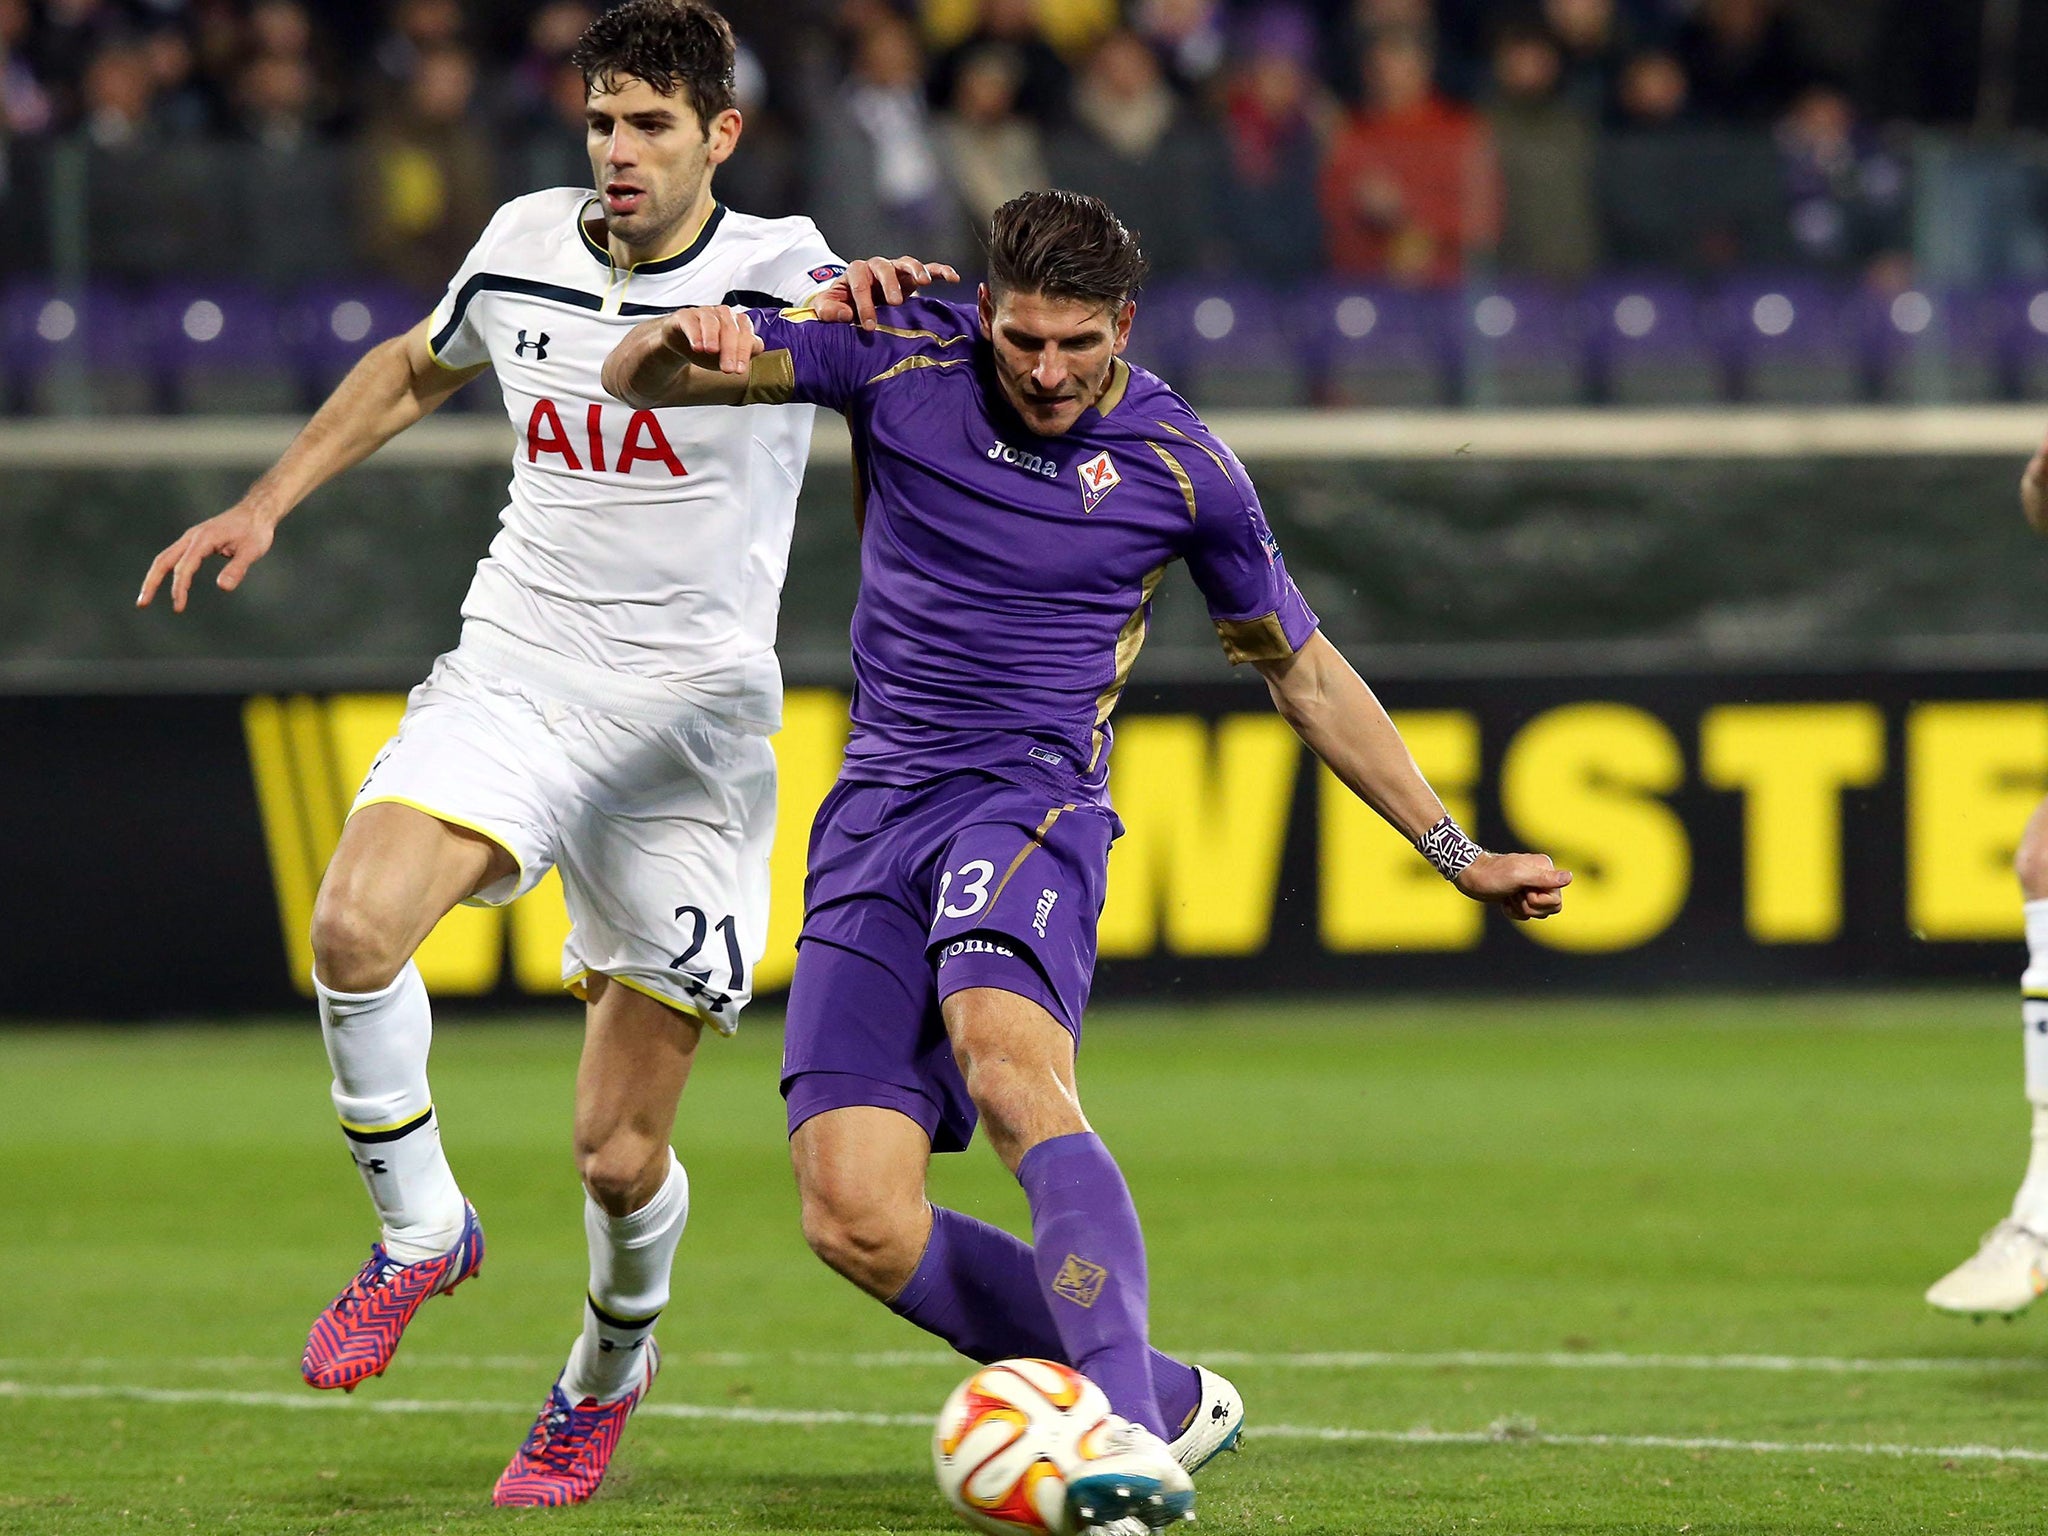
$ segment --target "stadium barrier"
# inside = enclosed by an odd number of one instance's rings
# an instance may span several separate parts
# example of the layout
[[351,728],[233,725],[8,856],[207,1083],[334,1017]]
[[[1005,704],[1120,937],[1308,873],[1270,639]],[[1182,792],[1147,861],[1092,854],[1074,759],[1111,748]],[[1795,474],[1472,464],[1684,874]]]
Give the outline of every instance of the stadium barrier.
[[[2007,974],[2016,964],[2020,909],[2008,863],[2025,818],[2048,784],[2048,690],[2033,672],[1398,679],[1382,690],[1414,752],[1456,815],[1492,845],[1541,847],[1577,873],[1562,918],[1511,926],[1461,898],[1311,759],[1257,695],[1226,683],[1135,690],[1120,713],[1112,789],[1124,820],[1102,921],[1102,996],[1263,995],[1328,989],[1777,985]],[[102,1017],[287,1008],[307,990],[311,899],[357,782],[399,717],[402,693],[0,698],[0,739],[33,747],[0,754],[0,804],[8,807],[8,1012]],[[555,994],[567,918],[553,876],[508,910],[458,908],[427,941],[418,962],[437,994],[505,1004]],[[771,942],[756,977],[764,993],[785,985],[792,967],[807,823],[835,774],[847,726],[843,693],[795,690],[777,749],[783,772]]]
[[[2010,851],[2048,780],[2048,681],[2030,669],[2048,650],[2023,624],[2041,568],[2012,507],[2012,477],[2041,427],[2032,411],[1243,417],[1219,423],[1261,481],[1298,575],[1392,709],[1454,812],[1489,843],[1539,846],[1578,872],[1564,919],[1512,928],[1456,898],[1395,836],[1334,788],[1271,713],[1254,677],[1227,680],[1190,602],[1142,660],[1118,719],[1114,790],[1125,820],[1103,924],[1102,995],[1236,994],[1389,987],[1782,985],[2011,974],[2020,924]],[[435,515],[474,538],[495,513],[509,435],[501,425],[436,421],[391,445],[374,498],[308,519],[234,603],[203,601],[180,622],[128,610],[140,549],[161,540],[281,447],[285,424],[48,423],[0,431],[0,528],[24,603],[0,623],[0,816],[10,851],[6,1015],[111,1017],[289,1008],[304,992],[310,899],[356,783],[432,652],[408,632],[394,645],[380,593],[423,567],[454,589],[435,618],[452,640],[454,598],[477,552],[441,536]],[[816,517],[815,484],[801,522],[789,613],[791,692],[765,992],[789,977],[807,820],[835,771],[845,728],[843,625],[853,577],[843,507]],[[1568,559],[1534,564],[1505,600],[1460,574],[1395,624],[1343,603],[1347,583],[1374,580],[1356,545],[1393,557],[1418,519],[1389,530],[1370,499],[1406,472],[1439,482],[1441,508],[1528,502]],[[510,910],[458,909],[429,940],[420,962],[439,993],[499,1006],[554,994],[565,913],[553,878]],[[1657,626],[1684,607],[1673,584],[1692,578],[1705,615],[1739,574],[1785,576],[1786,611],[1852,616],[1807,630],[1773,620],[1720,654],[1711,627]],[[1677,542],[1650,592],[1616,582],[1646,535],[1599,493],[1625,474],[1634,488],[1681,486],[1678,501],[1632,503]],[[1463,606],[1483,610],[1455,644],[1389,644]],[[826,429],[812,480],[843,496],[845,437]],[[294,642],[353,625],[327,652],[264,645],[265,601]],[[1574,587],[1530,623],[1529,583],[1578,572]],[[1433,579],[1427,561],[1382,576],[1374,598]],[[97,517],[120,558],[75,533],[75,517]],[[349,545],[372,581],[351,587],[336,571]],[[1800,539],[1835,563],[1790,558]],[[1528,522],[1485,535],[1528,543]],[[1772,504],[1789,484],[1814,499]]]

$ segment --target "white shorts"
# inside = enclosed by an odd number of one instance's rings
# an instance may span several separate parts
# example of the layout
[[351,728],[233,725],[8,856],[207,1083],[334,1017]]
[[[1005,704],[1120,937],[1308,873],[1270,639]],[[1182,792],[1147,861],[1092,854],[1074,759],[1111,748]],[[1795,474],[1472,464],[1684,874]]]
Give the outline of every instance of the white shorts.
[[471,904],[502,905],[531,889],[552,865],[560,869],[572,928],[564,948],[563,983],[574,989],[590,974],[601,974],[706,1019],[723,1034],[734,1030],[766,942],[770,854],[775,822],[775,763],[770,743],[700,715],[660,721],[566,703],[493,672],[459,651],[441,656],[427,680],[411,691],[398,733],[375,758],[351,807],[401,803],[496,842],[517,861],[517,872],[476,892]]

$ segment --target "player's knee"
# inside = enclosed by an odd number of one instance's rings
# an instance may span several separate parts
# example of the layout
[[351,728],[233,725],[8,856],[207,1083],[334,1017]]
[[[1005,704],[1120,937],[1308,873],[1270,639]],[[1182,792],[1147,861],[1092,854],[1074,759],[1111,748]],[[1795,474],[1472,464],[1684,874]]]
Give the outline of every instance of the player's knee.
[[341,992],[362,993],[380,991],[394,980],[410,956],[403,935],[365,904],[323,889],[314,911],[311,928],[311,944],[317,978],[330,989]]
[[810,1188],[802,1192],[802,1228],[805,1241],[817,1257],[836,1272],[872,1294],[885,1298],[895,1295],[914,1269],[922,1249],[921,1208],[903,1210],[877,1199],[854,1197],[851,1192]]
[[628,1135],[616,1135],[577,1144],[578,1173],[591,1199],[610,1216],[623,1217],[642,1207],[658,1193],[669,1171],[668,1144]]

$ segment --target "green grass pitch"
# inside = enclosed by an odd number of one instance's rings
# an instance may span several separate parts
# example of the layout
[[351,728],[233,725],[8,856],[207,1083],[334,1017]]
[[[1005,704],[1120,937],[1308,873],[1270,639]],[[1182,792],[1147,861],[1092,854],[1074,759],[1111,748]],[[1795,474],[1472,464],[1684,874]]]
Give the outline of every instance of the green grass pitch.
[[[2048,1315],[1979,1327],[1931,1314],[1919,1295],[2002,1211],[2023,1163],[2026,1126],[2010,992],[1935,992],[1766,999],[1415,1001],[1100,1012],[1083,1059],[1087,1104],[1129,1173],[1150,1238],[1156,1339],[1226,1367],[1251,1403],[1247,1451],[1204,1474],[1200,1529],[1224,1532],[2036,1532],[2048,1525]],[[325,1105],[325,1064],[311,1019],[261,1028],[0,1030],[0,1532],[46,1534],[156,1530],[248,1533],[952,1531],[930,1483],[925,1422],[966,1367],[827,1273],[802,1249],[783,1149],[772,1016],[704,1049],[678,1134],[695,1205],[662,1335],[669,1364],[597,1501],[577,1511],[501,1514],[486,1502],[576,1327],[584,1264],[567,1129],[577,1030],[568,1012],[525,1023],[443,1020],[435,1083],[453,1164],[484,1215],[490,1251],[481,1279],[424,1309],[390,1373],[349,1398],[311,1393],[295,1377],[306,1323],[360,1262],[370,1236],[363,1199]],[[985,1148],[937,1164],[938,1197],[1019,1224],[1023,1201]]]

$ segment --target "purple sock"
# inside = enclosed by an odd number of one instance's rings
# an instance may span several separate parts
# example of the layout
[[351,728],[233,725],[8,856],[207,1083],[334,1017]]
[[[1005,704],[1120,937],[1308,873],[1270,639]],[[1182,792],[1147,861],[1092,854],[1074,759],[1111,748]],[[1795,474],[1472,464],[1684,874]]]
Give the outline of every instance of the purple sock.
[[[1069,1358],[1039,1284],[1031,1248],[1010,1233],[953,1210],[934,1207],[932,1233],[917,1270],[889,1305],[900,1316],[940,1338],[969,1359],[984,1363],[1010,1358],[1048,1358],[1067,1363]],[[1160,1417],[1176,1432],[1200,1406],[1199,1381],[1193,1368],[1153,1349],[1149,1355]]]
[[1172,1436],[1157,1400],[1147,1336],[1148,1279],[1142,1231],[1122,1173],[1098,1135],[1077,1132],[1040,1143],[1024,1155],[1016,1172],[1033,1212],[1033,1264],[1070,1364],[1100,1385],[1116,1412],[1164,1437]]

